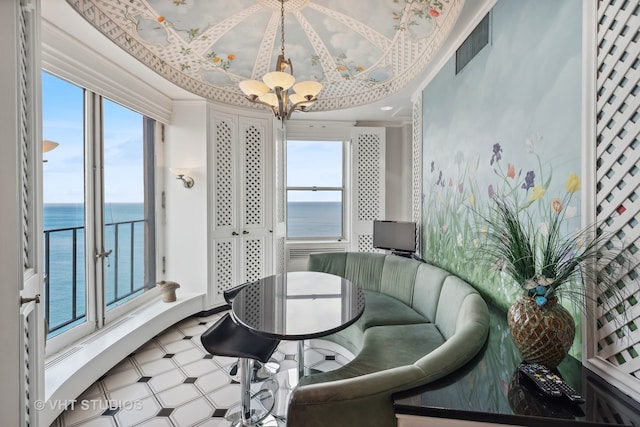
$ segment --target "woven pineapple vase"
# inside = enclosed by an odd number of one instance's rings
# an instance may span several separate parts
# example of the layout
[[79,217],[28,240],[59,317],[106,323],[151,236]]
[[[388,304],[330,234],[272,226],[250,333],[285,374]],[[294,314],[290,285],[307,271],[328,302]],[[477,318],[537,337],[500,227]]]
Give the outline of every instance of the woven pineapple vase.
[[566,357],[575,337],[575,324],[572,316],[555,298],[551,298],[542,306],[538,306],[533,298],[523,296],[511,306],[507,314],[507,323],[514,342],[524,361],[531,363],[540,363],[553,369]]

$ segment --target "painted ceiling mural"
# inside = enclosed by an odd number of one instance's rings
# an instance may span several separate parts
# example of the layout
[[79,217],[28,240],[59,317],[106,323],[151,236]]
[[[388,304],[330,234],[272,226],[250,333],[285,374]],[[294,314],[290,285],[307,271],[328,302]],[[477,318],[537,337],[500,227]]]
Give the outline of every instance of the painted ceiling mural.
[[[315,80],[325,84],[312,110],[333,110],[366,104],[396,93],[421,72],[448,36],[464,4],[464,0],[285,0],[285,56],[292,60],[296,81]],[[178,86],[203,97],[238,106],[256,106],[246,100],[237,83],[247,79],[260,79],[265,73],[273,71],[280,48],[280,1],[273,0],[66,0],[74,9],[106,36],[143,63]]]

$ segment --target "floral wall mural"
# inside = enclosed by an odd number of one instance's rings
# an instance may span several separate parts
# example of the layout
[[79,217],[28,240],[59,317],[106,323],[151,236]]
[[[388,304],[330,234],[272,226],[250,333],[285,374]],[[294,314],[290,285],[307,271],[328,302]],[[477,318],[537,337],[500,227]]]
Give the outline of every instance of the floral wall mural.
[[564,211],[563,226],[568,233],[580,227],[581,137],[581,0],[531,0],[511,1],[500,0],[492,11],[492,41],[456,76],[455,63],[451,59],[423,91],[423,208],[422,257],[465,278],[476,286],[486,298],[505,310],[523,291],[499,271],[499,266],[479,262],[477,249],[482,245],[482,216],[487,214],[492,197],[505,197],[540,221],[539,233],[545,233],[545,218],[551,213]]

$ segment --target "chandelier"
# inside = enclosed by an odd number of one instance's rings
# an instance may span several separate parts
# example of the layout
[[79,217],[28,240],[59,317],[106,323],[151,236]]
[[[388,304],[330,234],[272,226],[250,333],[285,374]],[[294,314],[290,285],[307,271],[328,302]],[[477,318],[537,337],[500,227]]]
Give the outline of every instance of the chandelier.
[[[239,86],[249,101],[265,105],[271,109],[277,119],[282,120],[289,119],[294,110],[305,111],[317,100],[316,96],[321,90],[324,85],[315,81],[305,81],[296,83],[293,74],[293,67],[290,59],[285,59],[284,0],[281,0],[281,50],[277,60],[275,71],[264,74],[262,81],[254,80],[245,80],[240,82]],[[291,87],[294,93],[288,93]]]

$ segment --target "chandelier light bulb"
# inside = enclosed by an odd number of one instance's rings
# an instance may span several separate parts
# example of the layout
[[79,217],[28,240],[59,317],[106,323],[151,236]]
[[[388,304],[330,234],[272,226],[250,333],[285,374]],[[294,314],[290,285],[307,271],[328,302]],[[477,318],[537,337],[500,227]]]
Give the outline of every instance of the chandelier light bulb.
[[297,93],[292,93],[289,97],[290,102],[295,106],[303,107],[307,107],[312,105],[314,101],[309,101],[303,96]]
[[258,97],[258,100],[272,107],[277,108],[278,108],[278,98],[275,93],[271,92],[265,94]]
[[322,90],[323,86],[321,83],[314,81],[304,81],[298,83],[293,86],[293,90],[298,94],[299,94],[307,99],[313,98]]
[[269,92],[269,87],[262,82],[255,80],[244,80],[239,83],[239,88],[243,91],[245,95],[250,96],[259,97]]
[[290,74],[285,72],[279,71],[274,71],[268,73],[263,76],[263,80],[266,85],[271,89],[279,88],[283,90],[288,90],[295,82],[295,78]]

